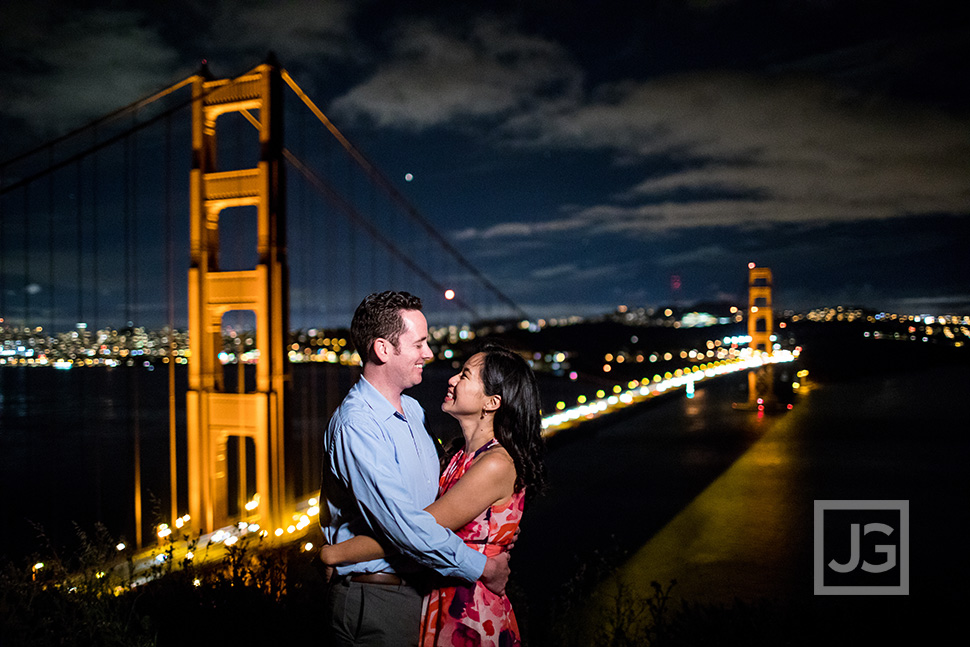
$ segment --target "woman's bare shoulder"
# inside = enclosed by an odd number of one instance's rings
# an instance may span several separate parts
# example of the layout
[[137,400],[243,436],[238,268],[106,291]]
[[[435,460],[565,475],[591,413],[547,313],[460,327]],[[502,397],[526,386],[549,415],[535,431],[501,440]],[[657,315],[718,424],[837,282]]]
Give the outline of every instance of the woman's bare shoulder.
[[515,468],[513,460],[507,450],[498,444],[482,453],[471,463],[466,474],[474,470],[484,475],[495,477],[505,476],[510,474],[513,479],[515,478]]

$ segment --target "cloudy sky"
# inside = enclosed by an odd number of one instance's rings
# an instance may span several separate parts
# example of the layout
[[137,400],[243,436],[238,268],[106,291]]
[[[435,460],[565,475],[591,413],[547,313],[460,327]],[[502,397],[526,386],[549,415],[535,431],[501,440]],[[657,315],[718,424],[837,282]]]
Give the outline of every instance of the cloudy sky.
[[846,303],[911,312],[970,312],[970,73],[970,22],[952,12],[951,3],[883,0],[730,0],[443,2],[176,0],[164,2],[56,2],[5,0],[0,7],[0,154],[4,159],[187,76],[205,59],[217,76],[233,76],[262,61],[270,50],[325,111],[464,255],[527,311],[538,316],[600,312],[624,304],[638,306],[740,297],[749,260],[774,269],[777,306],[797,309]]

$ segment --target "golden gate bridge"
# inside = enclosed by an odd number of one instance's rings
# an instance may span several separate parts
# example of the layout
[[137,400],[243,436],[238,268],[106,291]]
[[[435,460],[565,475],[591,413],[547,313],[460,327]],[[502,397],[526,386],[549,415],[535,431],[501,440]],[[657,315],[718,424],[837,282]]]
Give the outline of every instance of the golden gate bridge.
[[[356,373],[357,360],[342,333],[362,295],[384,289],[406,290],[423,296],[429,321],[449,341],[471,321],[519,322],[529,316],[455,249],[386,176],[324,114],[285,70],[272,60],[235,77],[215,80],[204,65],[199,73],[0,164],[0,394],[7,379],[30,391],[29,366],[79,368],[74,411],[55,415],[56,388],[32,425],[58,443],[52,428],[78,420],[100,450],[101,426],[111,426],[132,439],[133,474],[130,492],[113,494],[130,506],[136,546],[142,546],[146,515],[165,520],[156,530],[198,531],[232,541],[227,526],[280,534],[308,524],[318,506],[319,438],[323,424]],[[748,318],[753,355],[743,357],[736,343],[714,359],[628,383],[569,409],[561,401],[544,422],[548,433],[681,387],[691,396],[695,382],[738,370],[755,369],[791,357],[770,356],[770,270],[751,269],[751,312],[761,307],[766,314]],[[143,512],[142,469],[158,471],[168,454],[168,491],[152,515]],[[98,389],[128,389],[126,406],[98,397]],[[167,428],[167,444],[158,444],[159,424]],[[76,460],[53,450],[52,462]],[[762,408],[752,385],[750,405]],[[156,438],[143,450],[142,437]],[[710,345],[699,357],[715,355]]]
[[[334,125],[272,55],[267,62],[232,78],[214,79],[205,64],[198,73],[0,164],[0,326],[5,347],[16,357],[6,365],[75,367],[103,371],[118,367],[166,369],[169,440],[169,520],[188,520],[193,528],[208,533],[242,517],[269,527],[286,526],[285,511],[315,488],[312,434],[301,433],[302,479],[289,475],[285,447],[292,442],[292,390],[299,387],[304,409],[327,387],[314,381],[294,382],[290,366],[296,361],[355,364],[348,342],[335,331],[348,325],[355,306],[364,294],[389,288],[422,295],[430,324],[442,329],[485,319],[519,321],[528,315],[455,248],[375,164]],[[134,520],[136,544],[143,544],[141,409],[150,406],[133,395],[126,424],[134,440]],[[139,370],[126,377],[138,393]]]

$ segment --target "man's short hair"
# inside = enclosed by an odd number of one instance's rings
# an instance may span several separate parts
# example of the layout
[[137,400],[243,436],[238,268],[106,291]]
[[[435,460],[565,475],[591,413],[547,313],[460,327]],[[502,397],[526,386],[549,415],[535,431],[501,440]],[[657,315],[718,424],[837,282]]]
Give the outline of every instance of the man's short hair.
[[359,305],[354,314],[351,325],[351,339],[363,363],[367,362],[372,352],[374,341],[379,338],[387,339],[396,347],[405,328],[404,320],[401,315],[401,310],[422,310],[422,303],[420,298],[403,291],[386,291],[368,295]]

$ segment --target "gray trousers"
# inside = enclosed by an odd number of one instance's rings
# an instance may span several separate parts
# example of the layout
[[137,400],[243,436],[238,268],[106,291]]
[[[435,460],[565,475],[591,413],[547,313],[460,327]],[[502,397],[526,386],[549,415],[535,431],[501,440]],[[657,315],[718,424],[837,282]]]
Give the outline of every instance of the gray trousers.
[[423,596],[418,590],[405,584],[390,585],[352,582],[344,578],[334,578],[330,585],[327,603],[327,619],[330,630],[331,645],[342,647],[414,647],[418,645]]

